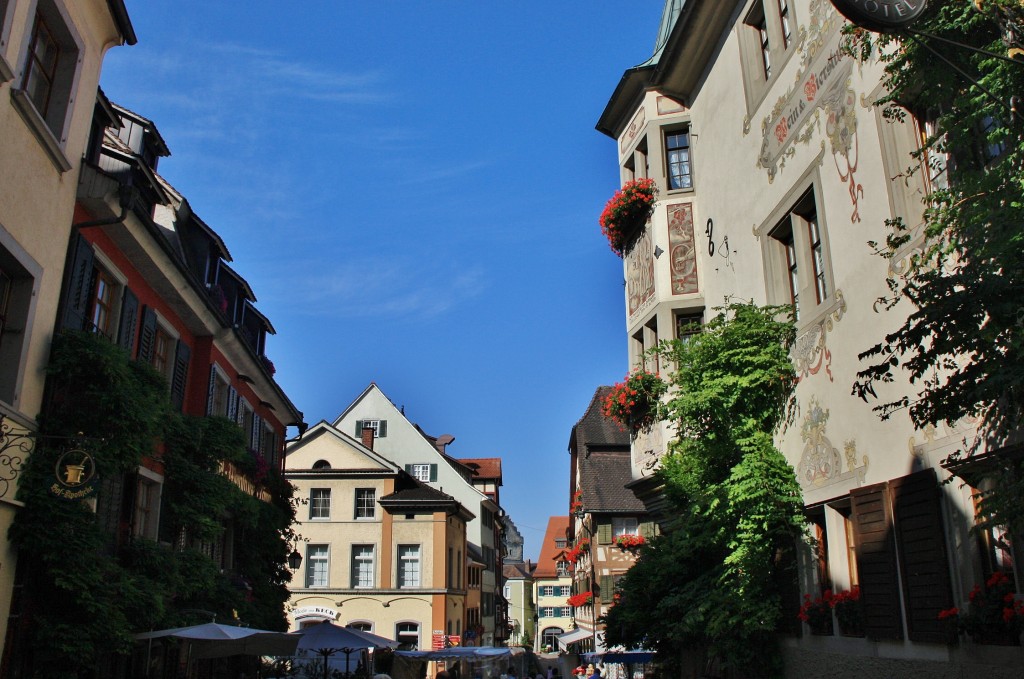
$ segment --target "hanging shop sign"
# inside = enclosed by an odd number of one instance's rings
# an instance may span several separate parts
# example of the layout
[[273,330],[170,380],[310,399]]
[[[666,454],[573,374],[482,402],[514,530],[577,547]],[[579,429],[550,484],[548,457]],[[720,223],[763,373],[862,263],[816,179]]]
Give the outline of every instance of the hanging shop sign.
[[855,24],[872,31],[881,32],[890,32],[906,28],[918,20],[926,8],[927,0],[830,0],[835,8],[848,19]]
[[66,499],[80,499],[88,497],[96,491],[93,482],[96,475],[96,466],[92,456],[83,450],[75,448],[64,452],[58,459],[55,465],[55,474],[56,482],[51,485],[50,490],[53,494]]

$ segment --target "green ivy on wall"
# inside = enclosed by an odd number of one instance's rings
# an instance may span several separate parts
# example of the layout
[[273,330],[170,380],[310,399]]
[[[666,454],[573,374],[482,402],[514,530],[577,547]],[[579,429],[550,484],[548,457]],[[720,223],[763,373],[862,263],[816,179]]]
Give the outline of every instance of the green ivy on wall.
[[[238,425],[226,419],[185,416],[172,411],[166,380],[147,365],[131,360],[123,350],[95,334],[71,332],[56,337],[48,370],[51,379],[47,411],[39,418],[42,438],[21,473],[18,498],[25,506],[16,516],[10,535],[19,552],[18,568],[25,587],[23,617],[24,633],[17,648],[37,677],[71,677],[133,650],[133,633],[200,622],[188,610],[212,611],[221,622],[236,618],[255,628],[286,630],[284,607],[290,575],[286,565],[294,518],[291,486],[272,470],[260,484],[272,495],[269,504],[244,492],[218,472],[222,460],[250,473],[257,467]],[[165,468],[158,541],[130,536],[117,521],[126,498],[131,498],[132,475],[147,457],[161,460]],[[96,462],[99,493],[93,500],[69,500],[52,494],[55,465],[64,447],[73,443],[88,452]],[[198,547],[219,540],[226,529],[234,531],[232,572],[226,572]]]

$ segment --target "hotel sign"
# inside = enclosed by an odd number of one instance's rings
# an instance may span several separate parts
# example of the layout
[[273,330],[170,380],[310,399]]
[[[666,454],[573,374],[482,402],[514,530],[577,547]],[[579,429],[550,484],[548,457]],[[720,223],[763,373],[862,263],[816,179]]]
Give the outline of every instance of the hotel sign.
[[926,8],[927,4],[926,0],[831,0],[834,7],[854,24],[876,32],[886,32],[899,30],[907,27],[918,20]]

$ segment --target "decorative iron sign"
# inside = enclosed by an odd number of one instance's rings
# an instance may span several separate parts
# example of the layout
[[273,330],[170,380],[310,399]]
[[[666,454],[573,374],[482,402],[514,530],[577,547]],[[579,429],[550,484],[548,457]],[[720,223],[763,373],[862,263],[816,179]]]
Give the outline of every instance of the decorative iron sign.
[[926,8],[927,0],[831,0],[834,7],[849,20],[855,24],[869,30],[883,33],[906,28],[918,20]]
[[55,465],[55,475],[57,482],[51,485],[50,491],[57,496],[67,499],[81,499],[89,496],[96,490],[92,482],[96,474],[95,460],[84,450],[74,448],[63,453],[58,459]]

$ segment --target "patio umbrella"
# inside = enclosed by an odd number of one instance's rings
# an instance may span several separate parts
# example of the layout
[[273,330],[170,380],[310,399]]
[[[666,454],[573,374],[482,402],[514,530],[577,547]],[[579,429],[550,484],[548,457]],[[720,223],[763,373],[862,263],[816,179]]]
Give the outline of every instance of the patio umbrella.
[[325,621],[292,633],[299,638],[297,650],[314,652],[323,658],[324,679],[328,676],[328,666],[329,658],[339,652],[345,654],[345,673],[349,673],[349,658],[351,654],[373,648],[396,648],[400,642],[367,632],[338,625],[330,621]]
[[150,640],[162,638],[174,638],[189,642],[189,659],[212,658],[239,655],[289,656],[294,654],[299,640],[292,634],[220,624],[212,622],[194,626],[161,630],[135,634],[137,640]]

